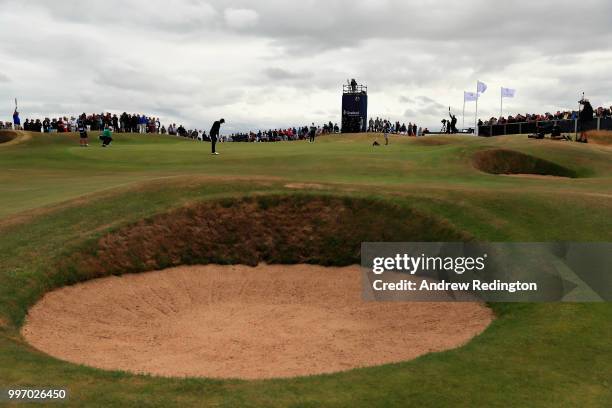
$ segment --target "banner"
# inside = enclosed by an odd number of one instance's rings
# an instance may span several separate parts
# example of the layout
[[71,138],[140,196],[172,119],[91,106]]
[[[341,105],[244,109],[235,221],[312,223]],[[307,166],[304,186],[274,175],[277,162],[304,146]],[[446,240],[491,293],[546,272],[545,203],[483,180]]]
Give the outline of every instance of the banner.
[[473,92],[464,92],[464,101],[467,102],[472,102],[477,100],[478,98],[478,94]]
[[514,98],[516,93],[516,91],[515,89],[505,88],[502,87],[501,94],[502,92],[502,98]]
[[485,83],[478,81],[477,86],[477,90],[479,94],[481,94],[485,93],[488,88],[488,87]]

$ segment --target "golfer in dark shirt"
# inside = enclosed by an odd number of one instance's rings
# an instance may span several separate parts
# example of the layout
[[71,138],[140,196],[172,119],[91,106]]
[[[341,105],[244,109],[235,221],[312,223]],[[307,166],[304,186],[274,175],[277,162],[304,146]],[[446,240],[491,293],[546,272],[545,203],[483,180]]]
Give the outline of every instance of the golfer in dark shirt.
[[213,155],[217,155],[220,154],[216,152],[216,143],[219,136],[220,129],[221,125],[225,123],[225,119],[220,119],[219,121],[215,121],[210,131],[210,136],[212,147],[212,153]]

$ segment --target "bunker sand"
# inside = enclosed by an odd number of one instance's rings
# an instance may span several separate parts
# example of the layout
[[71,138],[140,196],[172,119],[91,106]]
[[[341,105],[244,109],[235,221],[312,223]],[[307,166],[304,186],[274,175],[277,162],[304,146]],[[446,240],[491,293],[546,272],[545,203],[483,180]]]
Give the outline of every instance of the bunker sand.
[[170,377],[196,377],[252,379],[281,378],[328,373],[409,360],[424,354],[459,347],[484,330],[493,320],[492,311],[479,303],[367,303],[361,299],[361,273],[359,267],[331,268],[308,265],[280,266],[260,265],[256,267],[207,265],[175,268],[157,272],[100,279],[50,292],[31,309],[21,333],[28,342],[40,350],[60,359],[104,369],[120,370]]
[[33,136],[29,133],[19,131],[5,130],[0,130],[0,147],[11,146],[29,141]]

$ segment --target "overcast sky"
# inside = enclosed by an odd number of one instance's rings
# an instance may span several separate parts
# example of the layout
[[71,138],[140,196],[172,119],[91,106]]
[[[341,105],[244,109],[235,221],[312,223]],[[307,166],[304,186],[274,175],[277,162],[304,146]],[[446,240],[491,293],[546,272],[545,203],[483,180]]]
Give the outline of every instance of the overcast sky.
[[[430,0],[259,0],[88,0],[0,0],[0,82],[1,120],[10,120],[14,96],[19,98],[22,118],[84,112],[141,112],[162,117],[162,123],[174,122],[197,128],[209,128],[214,119],[226,118],[225,133],[240,130],[301,125],[309,122],[340,121],[341,85],[350,77],[369,86],[369,114],[437,128],[451,105],[460,118],[463,105],[463,90],[474,91],[477,79],[488,83],[489,89],[479,102],[481,117],[499,116],[501,86],[517,89],[517,98],[504,101],[508,112],[542,112],[575,107],[583,90],[595,105],[612,105],[612,4],[611,0],[550,1],[474,0],[452,1]],[[468,105],[466,125],[474,124],[474,103]]]

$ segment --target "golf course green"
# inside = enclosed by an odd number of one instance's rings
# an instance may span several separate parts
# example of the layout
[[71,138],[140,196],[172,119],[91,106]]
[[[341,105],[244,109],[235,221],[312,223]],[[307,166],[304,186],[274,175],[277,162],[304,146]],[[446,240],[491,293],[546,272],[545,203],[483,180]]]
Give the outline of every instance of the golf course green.
[[[376,134],[321,136],[314,145],[304,142],[218,144],[219,156],[211,156],[208,144],[166,136],[116,134],[112,147],[101,149],[94,132],[90,148],[79,147],[77,134],[0,133],[0,247],[0,388],[65,387],[70,394],[66,406],[154,407],[187,406],[210,407],[555,407],[608,407],[612,399],[612,304],[490,304],[496,318],[484,332],[459,349],[425,355],[413,361],[319,376],[252,381],[193,378],[166,378],[105,371],[58,360],[31,347],[19,333],[29,309],[49,291],[98,277],[162,269],[183,264],[220,263],[311,263],[342,266],[359,262],[358,243],[366,240],[415,242],[471,239],[490,242],[537,242],[566,241],[612,242],[612,146],[529,139],[525,136],[482,138],[467,136],[391,137],[389,146],[372,147]],[[300,233],[315,243],[305,247],[280,240],[274,245],[243,252],[228,250],[215,259],[201,250],[166,259],[161,252],[150,259],[140,258],[138,238],[127,233],[133,228],[163,222],[157,232],[177,234],[167,237],[169,242],[183,230],[172,227],[172,217],[215,216],[222,210],[246,207],[258,214],[276,214],[269,228],[285,238]],[[239,248],[241,229],[239,223],[232,224],[231,235],[220,248]],[[120,252],[125,264],[92,260],[105,253],[110,260]],[[291,230],[303,218],[309,228]],[[334,208],[342,208],[342,217],[334,218]],[[263,227],[248,230],[249,234],[260,234]],[[175,247],[162,241],[165,250],[172,252]]]

